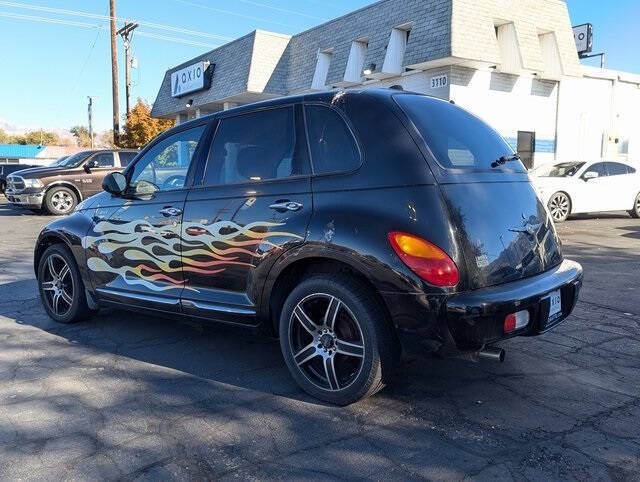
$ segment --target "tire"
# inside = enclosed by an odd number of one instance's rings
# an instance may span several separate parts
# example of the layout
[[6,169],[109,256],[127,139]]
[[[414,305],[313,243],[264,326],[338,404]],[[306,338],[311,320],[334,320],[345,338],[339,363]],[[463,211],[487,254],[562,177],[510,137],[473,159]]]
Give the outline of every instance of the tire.
[[636,197],[634,201],[634,205],[633,209],[629,210],[628,213],[634,218],[640,218],[640,192]]
[[6,183],[4,181],[0,181],[0,193],[5,194],[6,190]]
[[48,212],[54,215],[66,215],[73,211],[77,204],[78,200],[74,191],[68,187],[60,186],[56,186],[47,191],[45,198],[45,205]]
[[554,222],[559,223],[563,222],[567,219],[571,212],[571,201],[569,197],[566,193],[560,191],[553,194],[550,198],[548,204],[548,208],[552,218]]
[[347,405],[372,395],[384,387],[393,370],[398,347],[385,311],[369,289],[352,277],[339,273],[335,274],[316,274],[302,281],[287,297],[281,312],[279,329],[281,350],[291,375],[302,389],[316,398],[337,405]]
[[40,260],[38,268],[38,284],[41,301],[48,315],[55,321],[61,323],[74,323],[90,317],[95,311],[90,309],[87,302],[85,288],[76,263],[70,251],[65,245],[55,244],[46,249]]

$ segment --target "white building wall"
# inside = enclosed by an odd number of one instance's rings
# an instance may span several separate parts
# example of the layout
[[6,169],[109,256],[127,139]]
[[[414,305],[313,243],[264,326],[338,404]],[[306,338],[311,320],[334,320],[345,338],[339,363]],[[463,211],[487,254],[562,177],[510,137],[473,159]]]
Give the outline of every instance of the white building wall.
[[491,125],[515,148],[518,131],[535,131],[536,141],[536,148],[533,161],[535,166],[554,161],[556,113],[558,86],[557,82],[540,80],[532,76],[517,76],[486,70],[479,70],[457,67],[453,67],[450,83],[450,98],[458,105],[467,109]]

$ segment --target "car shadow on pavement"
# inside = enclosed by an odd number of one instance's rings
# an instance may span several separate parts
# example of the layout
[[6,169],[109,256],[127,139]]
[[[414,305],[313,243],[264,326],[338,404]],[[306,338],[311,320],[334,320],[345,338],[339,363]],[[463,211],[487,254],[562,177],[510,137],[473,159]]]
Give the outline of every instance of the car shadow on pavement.
[[[532,339],[514,339],[504,344],[508,354],[504,364],[417,358],[406,359],[392,385],[374,397],[344,408],[326,406],[300,391],[287,373],[277,341],[235,329],[214,327],[110,309],[81,324],[63,325],[52,322],[41,307],[34,279],[0,284],[0,445],[0,474],[19,476],[33,464],[28,477],[56,478],[59,460],[65,478],[115,478],[143,476],[149,479],[208,478],[231,474],[244,478],[303,478],[360,477],[461,479],[466,475],[556,479],[568,474],[607,478],[601,446],[612,447],[617,457],[633,457],[637,436],[620,426],[610,431],[607,424],[621,417],[633,420],[640,391],[636,351],[640,345],[638,321],[579,304],[575,314],[551,333]],[[626,462],[617,459],[611,462],[623,476]]]
[[620,234],[623,238],[624,237],[635,239],[640,239],[640,224],[636,225],[634,225],[624,226],[618,227],[617,229],[624,232]]

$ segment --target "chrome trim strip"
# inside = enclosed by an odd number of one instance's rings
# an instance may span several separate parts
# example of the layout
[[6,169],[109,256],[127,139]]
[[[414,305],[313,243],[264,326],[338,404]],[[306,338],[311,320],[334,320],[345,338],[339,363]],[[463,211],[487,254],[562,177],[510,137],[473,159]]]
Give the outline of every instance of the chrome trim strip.
[[138,300],[148,301],[157,303],[165,305],[176,306],[180,304],[180,300],[178,298],[174,299],[170,299],[164,298],[138,293],[127,293],[103,288],[99,288],[95,290],[101,294],[113,295],[114,296],[121,297]]
[[181,300],[182,307],[187,308],[228,313],[232,314],[245,315],[250,315],[255,316],[257,311],[250,309],[212,303],[198,301],[186,300]]

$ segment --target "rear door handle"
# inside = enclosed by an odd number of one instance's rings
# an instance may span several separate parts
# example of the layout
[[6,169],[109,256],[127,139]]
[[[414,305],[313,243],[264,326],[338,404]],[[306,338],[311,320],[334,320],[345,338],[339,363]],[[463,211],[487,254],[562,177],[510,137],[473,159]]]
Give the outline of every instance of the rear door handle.
[[301,203],[293,201],[281,201],[283,202],[278,202],[270,205],[269,208],[279,211],[285,211],[287,210],[292,211],[296,211],[300,210],[303,206]]
[[169,206],[164,208],[159,211],[163,216],[167,217],[171,217],[180,215],[183,211],[180,209],[172,207]]

